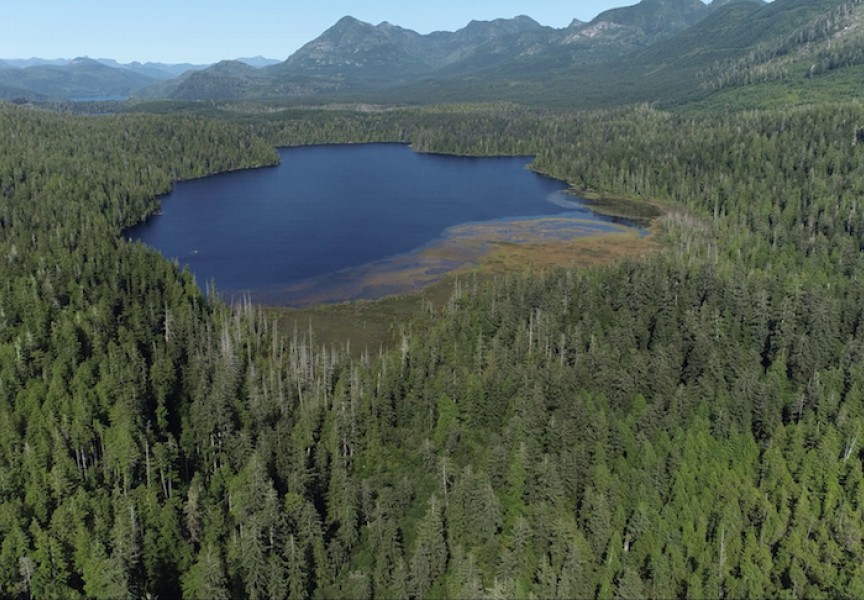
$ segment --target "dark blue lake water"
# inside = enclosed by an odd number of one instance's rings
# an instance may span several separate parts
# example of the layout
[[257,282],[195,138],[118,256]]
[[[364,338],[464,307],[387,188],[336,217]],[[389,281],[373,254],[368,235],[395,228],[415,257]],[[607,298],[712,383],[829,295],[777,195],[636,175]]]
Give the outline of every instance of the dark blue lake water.
[[280,150],[280,166],[222,174],[178,184],[162,201],[162,213],[126,232],[127,236],[155,247],[167,257],[189,265],[200,286],[214,280],[219,291],[259,290],[298,282],[409,252],[433,241],[449,227],[463,223],[567,213],[602,223],[611,220],[596,215],[565,194],[566,184],[526,170],[530,158],[468,158],[414,153],[408,146],[393,144],[315,146]]

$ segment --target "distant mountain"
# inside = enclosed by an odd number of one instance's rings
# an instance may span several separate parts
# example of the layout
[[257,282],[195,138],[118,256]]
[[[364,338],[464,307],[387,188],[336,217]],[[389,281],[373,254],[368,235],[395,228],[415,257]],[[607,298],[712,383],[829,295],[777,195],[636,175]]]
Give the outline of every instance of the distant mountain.
[[491,21],[473,21],[464,28],[454,32],[436,32],[424,35],[385,22],[376,26],[346,16],[318,38],[304,46],[282,64],[268,68],[269,73],[277,75],[300,74],[331,77],[340,82],[389,82],[410,80],[444,69],[452,73],[486,67],[515,58],[524,53],[544,47],[555,39],[556,30],[542,26],[525,15],[511,19],[498,19]]
[[[751,62],[748,56],[764,58],[770,55],[793,55],[810,44],[808,31],[816,24],[833,20],[832,11],[844,9],[851,4],[844,0],[777,0],[767,3],[757,0],[738,0],[713,7],[710,14],[692,26],[630,55],[602,73],[591,71],[568,73],[569,85],[596,85],[597,92],[592,104],[656,101],[674,103],[701,101],[717,91],[711,82],[743,67],[739,61]],[[746,80],[740,79],[733,85],[743,85]]]
[[429,72],[430,67],[427,47],[420,34],[385,22],[375,26],[350,17],[344,17],[320,36],[302,47],[282,64],[266,69],[273,75],[294,72],[334,77],[339,79],[372,78],[377,81],[390,81],[413,74]]
[[[643,0],[640,4],[607,10],[587,23],[575,21],[566,29],[562,44],[587,47],[606,46],[610,52],[619,55],[638,48],[644,48],[662,39],[671,37],[691,27],[704,19],[717,9],[728,4],[751,1],[749,0],[715,0],[707,6],[700,0]],[[763,5],[764,0],[754,0]]]
[[113,59],[100,58],[96,60],[101,63],[114,68],[127,70],[157,80],[166,80],[175,78],[187,72],[191,71],[202,70],[211,65],[204,64],[192,64],[188,63],[172,64],[148,62],[146,63],[135,62],[122,64]]
[[[455,32],[436,32],[424,35],[386,22],[375,25],[346,16],[284,61],[255,68],[269,60],[262,58],[224,61],[200,70],[190,69],[172,80],[141,72],[160,65],[112,65],[114,79],[121,73],[142,78],[125,86],[138,98],[165,98],[183,100],[258,99],[313,96],[374,102],[509,101],[587,107],[609,106],[638,102],[680,103],[699,102],[753,85],[801,85],[821,76],[843,77],[846,93],[851,94],[859,80],[845,74],[859,67],[864,77],[864,0],[715,0],[708,5],[699,0],[642,0],[639,4],[605,11],[587,24],[575,19],[563,30],[543,26],[527,16],[473,22]],[[70,88],[71,84],[38,85],[12,76],[15,70],[0,70],[0,94],[26,90],[53,95]],[[40,66],[58,78],[57,71],[72,69],[72,64],[61,67]],[[150,85],[139,85],[147,77]]]
[[[517,100],[524,89],[530,88],[530,96],[545,95],[547,90],[573,83],[573,70],[586,69],[591,78],[607,79],[609,66],[692,28],[723,9],[725,5],[743,3],[749,6],[765,6],[763,0],[717,0],[709,6],[698,0],[643,0],[639,4],[605,11],[588,23],[574,19],[568,27],[560,30],[543,26],[526,16],[482,22],[475,21],[455,32],[436,32],[425,36],[385,23],[375,26],[347,16],[280,65],[265,69],[268,75],[313,77],[320,81],[325,80],[343,93],[355,93],[390,85],[416,102],[436,92],[447,99],[481,97],[488,99],[500,97],[502,88]],[[624,88],[634,87],[631,80]]]
[[127,96],[134,90],[153,82],[152,78],[124,69],[114,68],[88,58],[76,58],[63,65],[45,64],[0,71],[0,87],[15,91],[17,96],[28,98],[53,98]]
[[[715,9],[720,8],[724,6],[738,2],[745,1],[749,1],[747,0],[713,0],[709,5],[710,9]],[[765,0],[748,0],[763,5],[768,3]]]
[[135,96],[142,99],[165,98],[180,100],[195,100],[236,99],[259,95],[259,90],[273,83],[271,79],[263,75],[260,70],[238,60],[226,60],[201,70],[187,72],[178,78],[168,81],[159,82],[136,91]]
[[47,96],[29,90],[0,83],[0,100],[16,102],[29,102],[50,100]]
[[671,37],[697,23],[711,14],[712,9],[699,0],[644,0],[638,4],[605,11],[586,24],[575,19],[563,32],[557,45],[544,53],[542,59],[547,65],[539,64],[541,71],[548,70],[548,66],[567,68],[572,65],[587,66],[622,58],[661,40]]
[[619,55],[681,31],[710,15],[713,9],[699,0],[644,0],[637,5],[605,11],[589,23],[574,20],[564,31],[542,26],[527,16],[489,21],[473,21],[457,32],[436,32],[424,35],[385,22],[376,26],[346,16],[317,38],[304,46],[282,64],[270,68],[270,74],[299,73],[333,78],[341,82],[404,81],[440,73],[454,74],[486,69],[502,63],[552,52],[557,46],[590,47],[592,52],[602,46],[602,52],[595,52],[594,61]]
[[158,81],[172,80],[185,73],[205,68],[209,65],[151,63],[133,62],[124,65],[115,60],[106,58],[94,59],[81,57],[74,59],[47,59],[37,58],[0,60],[0,98],[41,99],[51,98],[56,99],[82,97],[128,97],[133,91]]
[[229,99],[242,98],[249,95],[250,89],[261,78],[256,69],[241,61],[222,61],[204,70],[192,72],[183,77],[171,97],[178,99],[189,100],[212,99]]
[[273,65],[278,64],[282,61],[276,59],[272,59],[268,58],[258,55],[259,56],[233,59],[235,60],[256,68],[260,68]]
[[639,4],[607,10],[599,15],[589,23],[574,28],[567,39],[568,43],[583,37],[597,39],[609,38],[621,41],[629,45],[639,44],[643,45],[662,37],[668,37],[693,25],[707,16],[712,10],[700,0],[643,0]]
[[3,59],[3,62],[14,68],[26,68],[36,66],[43,66],[47,65],[58,66],[63,66],[70,63],[72,59],[49,59],[37,58],[24,59],[17,59],[11,58]]
[[425,81],[470,78],[474,80],[497,76],[516,77],[579,65],[592,65],[609,61],[673,36],[712,14],[715,9],[699,0],[643,0],[639,4],[603,12],[588,24],[575,19],[565,30],[546,27],[526,16],[488,21],[474,21],[456,32],[436,32],[425,35],[385,22],[375,25],[347,16],[281,63],[264,67],[257,73],[228,71],[211,67],[195,78],[184,77],[177,85],[155,86],[139,92],[138,96],[151,97],[163,94],[178,99],[237,98],[238,94],[270,97],[288,94],[329,93],[356,94],[389,87],[402,87]]
[[[782,79],[770,80],[776,86],[788,81],[791,98],[795,98],[807,75],[806,71],[789,72],[789,64],[794,63],[799,70],[817,48],[823,53],[822,66],[849,64],[854,69],[860,63],[861,69],[838,81],[842,88],[822,87],[820,93],[831,88],[857,97],[858,83],[864,74],[864,36],[853,23],[864,23],[860,0],[777,0],[767,3],[757,0],[739,0],[710,6],[701,19],[672,35],[664,35],[650,44],[616,55],[610,48],[605,59],[579,60],[592,46],[577,46],[577,52],[552,47],[527,59],[517,60],[490,71],[476,73],[470,78],[429,79],[411,83],[365,99],[380,102],[386,97],[399,98],[404,102],[417,102],[433,97],[456,101],[482,101],[503,100],[593,108],[642,102],[673,104],[701,102],[718,93],[728,95],[729,101],[738,102],[738,91],[759,81],[754,75],[770,68]],[[748,92],[749,101],[755,105],[773,100],[754,90]],[[641,3],[658,7],[662,3],[645,0]],[[821,31],[823,42],[816,44],[817,31]],[[736,78],[732,75],[745,73],[750,68],[750,75]],[[843,73],[831,71],[830,76],[840,78]],[[602,22],[605,17],[601,14],[593,23]],[[777,96],[779,88],[765,94]],[[849,14],[845,22],[839,18]],[[828,57],[833,50],[834,60]]]
[[560,31],[552,28],[543,26],[527,16],[519,16],[512,19],[498,19],[491,21],[472,21],[466,27],[451,34],[444,33],[430,34],[430,38],[441,46],[444,52],[441,73],[453,75],[470,73],[491,68],[543,52],[560,38]]
[[342,92],[373,89],[382,86],[397,85],[436,73],[455,74],[474,71],[507,62],[523,54],[538,51],[555,40],[556,30],[540,25],[528,17],[481,22],[475,21],[457,32],[440,32],[424,35],[387,23],[374,25],[349,17],[344,17],[319,37],[305,45],[285,61],[253,71],[219,64],[194,74],[185,74],[176,81],[153,85],[135,93],[140,98],[166,97],[176,99],[236,98],[240,95],[274,96]]

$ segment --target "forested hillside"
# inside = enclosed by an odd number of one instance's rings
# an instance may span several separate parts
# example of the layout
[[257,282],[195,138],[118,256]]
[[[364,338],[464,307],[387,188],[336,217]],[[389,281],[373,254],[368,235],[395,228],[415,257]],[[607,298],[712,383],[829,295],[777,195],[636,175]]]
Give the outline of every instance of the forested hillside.
[[[864,292],[860,284],[864,235],[858,202],[864,190],[864,108],[854,105],[696,117],[641,108],[591,113],[555,113],[500,106],[431,108],[408,111],[265,111],[219,119],[149,115],[68,117],[0,105],[0,478],[0,595],[16,598],[88,597],[291,598],[857,597],[864,595],[864,482],[861,447],[864,382]],[[228,307],[203,295],[190,276],[154,252],[120,240],[121,228],[148,215],[172,180],[273,162],[272,145],[367,140],[411,141],[418,150],[469,154],[536,153],[534,167],[596,193],[656,199],[673,207],[662,221],[663,252],[597,269],[511,276],[486,284],[463,280],[448,304],[405,323],[396,346],[355,359],[306,335],[279,331],[260,309],[247,305]]]

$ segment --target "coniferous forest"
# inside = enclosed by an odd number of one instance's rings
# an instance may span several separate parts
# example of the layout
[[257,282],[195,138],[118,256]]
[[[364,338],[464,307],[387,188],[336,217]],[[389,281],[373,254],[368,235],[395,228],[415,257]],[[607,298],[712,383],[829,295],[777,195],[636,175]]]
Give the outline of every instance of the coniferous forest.
[[[847,104],[721,114],[660,111],[646,106],[599,112],[559,112],[490,105],[356,112],[346,109],[78,116],[0,104],[0,596],[12,598],[707,598],[835,598],[864,596],[864,205],[864,106]],[[421,151],[482,155],[532,154],[536,170],[564,179],[583,192],[656,201],[666,208],[655,224],[662,250],[600,267],[462,280],[445,306],[427,308],[402,325],[392,345],[353,357],[344,348],[317,343],[314,331],[282,331],[266,309],[245,303],[229,307],[197,285],[190,273],[142,245],[125,242],[122,230],[158,210],[158,196],[178,180],[274,163],[274,145],[401,140]]]

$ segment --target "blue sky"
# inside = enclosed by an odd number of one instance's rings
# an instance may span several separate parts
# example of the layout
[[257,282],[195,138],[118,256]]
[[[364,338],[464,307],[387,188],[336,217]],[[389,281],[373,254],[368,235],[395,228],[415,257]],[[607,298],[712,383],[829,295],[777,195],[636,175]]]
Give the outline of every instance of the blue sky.
[[10,0],[2,4],[3,33],[0,37],[0,58],[73,58],[77,56],[96,58],[115,58],[121,62],[140,61],[210,63],[223,59],[263,55],[270,58],[284,59],[346,15],[376,24],[384,20],[423,33],[438,30],[452,31],[463,27],[472,19],[482,20],[526,14],[542,24],[559,28],[567,26],[574,17],[587,22],[607,8],[635,4],[637,0],[394,0],[305,0],[142,0]]

